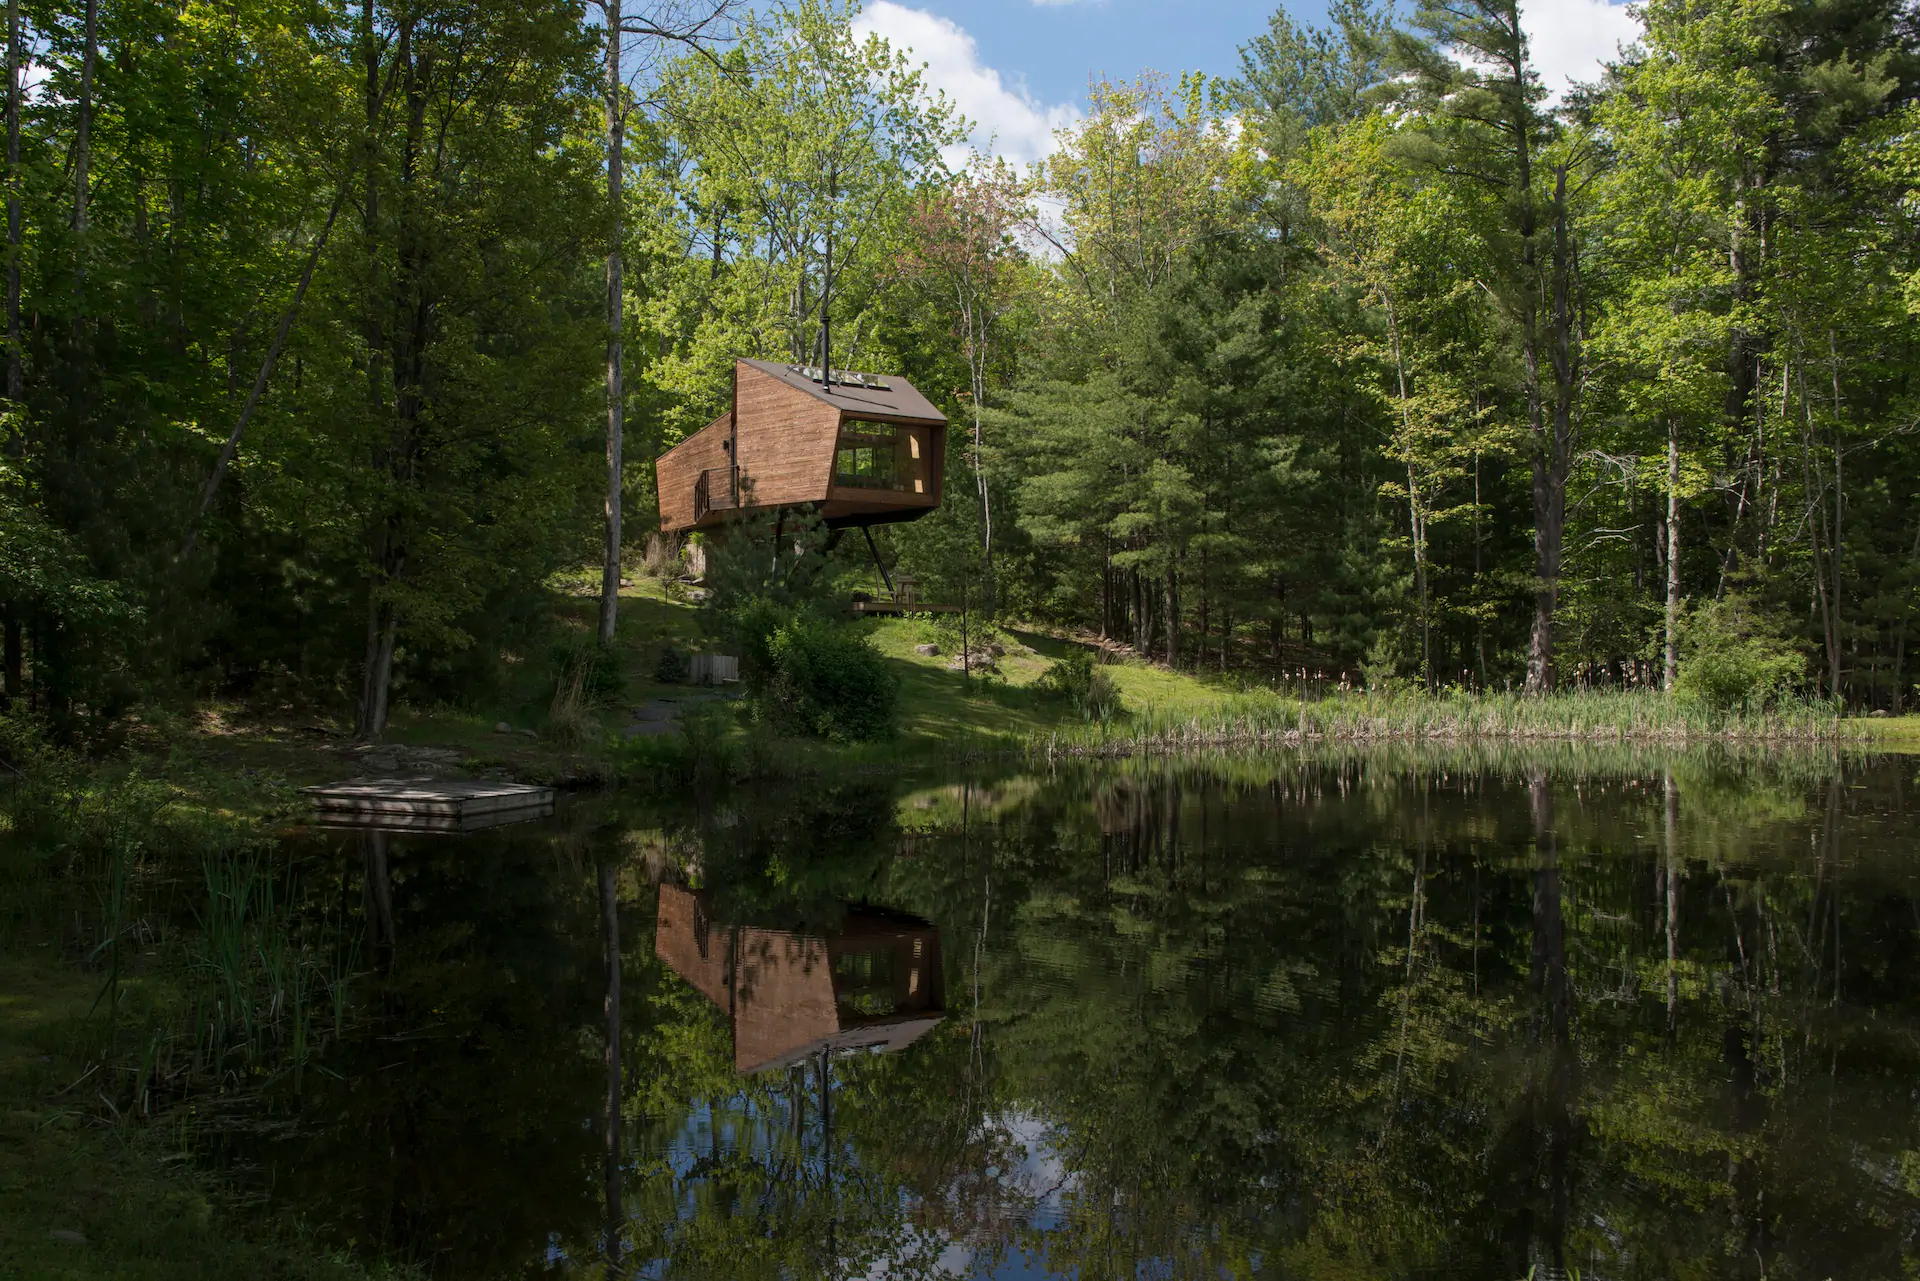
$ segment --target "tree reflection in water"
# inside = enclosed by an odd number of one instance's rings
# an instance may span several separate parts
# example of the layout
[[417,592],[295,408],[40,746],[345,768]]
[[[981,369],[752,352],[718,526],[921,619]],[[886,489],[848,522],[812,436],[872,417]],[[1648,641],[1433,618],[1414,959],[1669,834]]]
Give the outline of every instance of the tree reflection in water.
[[876,781],[808,797],[739,795],[683,815],[577,807],[540,828],[432,847],[396,837],[390,857],[396,963],[362,991],[368,1027],[299,1103],[276,1190],[362,1240],[396,1243],[437,1272],[503,1276],[532,1266],[660,1278],[973,1275],[1893,1277],[1920,1266],[1920,1128],[1910,1102],[1920,1071],[1911,778],[1893,766],[1730,762],[1719,756],[1479,761],[1464,754],[1125,763],[904,789]]

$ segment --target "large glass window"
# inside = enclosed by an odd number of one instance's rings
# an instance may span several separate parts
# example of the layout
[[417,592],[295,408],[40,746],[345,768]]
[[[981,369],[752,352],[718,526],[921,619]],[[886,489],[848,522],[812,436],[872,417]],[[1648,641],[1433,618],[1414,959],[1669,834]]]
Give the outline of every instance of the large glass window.
[[898,425],[867,422],[848,422],[843,425],[838,441],[834,483],[838,486],[856,487],[918,493],[926,492],[922,439],[912,429]]

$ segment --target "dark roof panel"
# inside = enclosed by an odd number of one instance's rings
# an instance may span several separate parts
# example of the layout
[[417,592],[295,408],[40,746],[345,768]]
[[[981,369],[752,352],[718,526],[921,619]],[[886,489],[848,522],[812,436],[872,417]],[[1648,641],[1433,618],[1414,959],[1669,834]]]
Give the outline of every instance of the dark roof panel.
[[767,361],[745,360],[745,364],[778,379],[787,385],[856,416],[874,415],[943,425],[948,421],[945,415],[906,380],[896,376],[853,375],[835,371],[835,377],[864,378],[865,385],[835,382],[830,389],[822,386],[803,367]]

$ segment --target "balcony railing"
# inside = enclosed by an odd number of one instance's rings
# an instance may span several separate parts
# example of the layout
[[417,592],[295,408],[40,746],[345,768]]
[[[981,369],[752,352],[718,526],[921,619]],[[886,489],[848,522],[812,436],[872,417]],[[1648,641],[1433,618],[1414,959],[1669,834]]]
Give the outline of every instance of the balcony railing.
[[712,511],[736,509],[738,505],[738,492],[734,467],[704,469],[697,477],[694,492],[694,514],[696,522]]

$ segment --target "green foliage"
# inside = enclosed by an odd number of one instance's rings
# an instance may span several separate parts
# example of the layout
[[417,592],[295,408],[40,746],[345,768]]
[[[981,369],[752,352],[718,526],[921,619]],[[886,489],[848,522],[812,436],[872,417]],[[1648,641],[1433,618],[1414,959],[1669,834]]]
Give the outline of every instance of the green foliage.
[[[942,509],[875,535],[882,556],[940,602],[1098,631],[1166,664],[1333,684],[1392,673],[1424,685],[1658,684],[1644,637],[1664,619],[1670,561],[1677,596],[1739,586],[1815,664],[1818,693],[1894,710],[1909,698],[1920,623],[1920,447],[1901,429],[1918,402],[1920,241],[1898,217],[1920,187],[1920,55],[1885,0],[1817,22],[1776,0],[1648,3],[1644,37],[1602,84],[1555,105],[1508,5],[1425,5],[1404,14],[1343,0],[1316,29],[1279,14],[1250,28],[1234,84],[1149,76],[1094,85],[1085,114],[1030,174],[958,151],[963,125],[903,50],[867,37],[843,0],[797,0],[741,13],[733,48],[658,60],[629,126],[626,490],[644,525],[651,455],[726,410],[735,357],[851,363],[909,377],[951,417]],[[66,10],[23,8],[37,96],[22,118],[20,391],[0,414],[0,602],[13,688],[65,743],[109,749],[137,706],[207,692],[338,714],[378,698],[471,704],[537,683],[556,573],[590,554],[604,476],[603,28],[562,0],[426,11],[387,0],[302,14],[259,0],[219,8],[101,0],[81,188],[83,32]],[[861,538],[834,538],[817,513],[752,507],[704,540],[716,635],[749,597],[797,608],[871,579]],[[218,486],[206,483],[255,381],[263,389]],[[606,696],[587,672],[581,706]]]
[[1746,597],[1731,595],[1720,600],[1706,603],[1691,611],[1682,631],[1682,657],[1675,693],[1718,711],[1759,711],[1802,686],[1806,675],[1806,658],[1778,633]]
[[571,637],[557,646],[554,653],[555,685],[546,720],[547,735],[565,746],[577,746],[594,739],[602,729],[597,715],[619,696],[623,682],[619,653],[608,646],[600,645],[595,638],[584,634]]
[[1095,662],[1093,652],[1076,647],[1057,660],[1041,675],[1037,684],[1044,691],[1067,698],[1076,709],[1090,719],[1103,721],[1126,714],[1119,687],[1105,666]]
[[661,683],[676,684],[686,681],[690,668],[688,655],[676,647],[670,645],[662,648],[655,660],[653,668],[653,678]]
[[805,611],[785,611],[768,603],[742,613],[743,673],[761,719],[778,731],[850,742],[884,739],[894,734],[899,682],[859,626],[829,621]]

